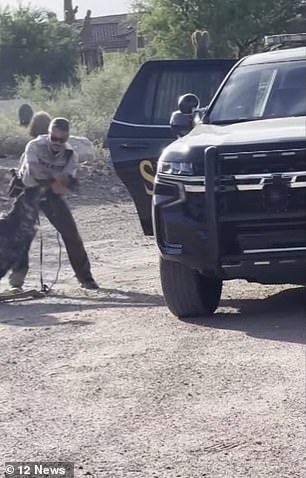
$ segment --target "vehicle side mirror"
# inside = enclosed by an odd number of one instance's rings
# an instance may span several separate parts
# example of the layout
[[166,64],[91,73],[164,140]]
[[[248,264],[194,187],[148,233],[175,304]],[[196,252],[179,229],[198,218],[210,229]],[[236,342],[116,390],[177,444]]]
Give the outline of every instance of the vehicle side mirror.
[[194,125],[195,112],[199,109],[200,105],[200,101],[198,97],[190,92],[179,97],[178,104],[178,110],[173,112],[170,121],[170,125],[176,136],[181,137],[189,133],[192,129]]
[[185,114],[183,113],[179,110],[178,110],[172,113],[170,120],[170,124],[171,128],[177,137],[181,137],[184,136],[190,132],[193,127],[193,115],[191,114]]
[[181,96],[180,97],[178,101],[178,107],[180,112],[187,115],[193,114],[194,110],[199,109],[200,105],[200,100],[197,95],[190,93],[188,93]]

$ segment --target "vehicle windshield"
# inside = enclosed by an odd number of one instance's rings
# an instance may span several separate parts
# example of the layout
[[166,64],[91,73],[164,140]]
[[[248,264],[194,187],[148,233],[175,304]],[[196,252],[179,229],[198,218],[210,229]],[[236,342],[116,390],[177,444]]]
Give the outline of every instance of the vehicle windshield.
[[226,83],[216,101],[209,115],[208,122],[212,124],[228,124],[238,122],[296,116],[306,116],[306,60],[285,62],[243,66],[239,67],[235,70]]

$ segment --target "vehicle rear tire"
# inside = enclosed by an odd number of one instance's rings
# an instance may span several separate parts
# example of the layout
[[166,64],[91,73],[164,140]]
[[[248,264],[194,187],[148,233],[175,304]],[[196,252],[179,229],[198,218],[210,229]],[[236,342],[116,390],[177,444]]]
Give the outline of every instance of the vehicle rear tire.
[[160,258],[160,275],[162,288],[165,300],[171,312],[176,316],[180,318],[195,317],[207,317],[213,314],[219,305],[222,291],[222,280],[215,278],[206,277],[197,271],[177,262],[170,261]]

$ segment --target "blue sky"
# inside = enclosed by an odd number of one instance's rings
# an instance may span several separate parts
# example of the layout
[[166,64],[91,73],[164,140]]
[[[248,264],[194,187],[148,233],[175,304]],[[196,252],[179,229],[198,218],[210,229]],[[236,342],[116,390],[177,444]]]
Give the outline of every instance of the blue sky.
[[[109,14],[126,13],[129,7],[132,3],[132,0],[74,0],[72,5],[79,5],[79,10],[78,17],[84,17],[88,9],[92,9],[92,16],[109,15]],[[14,7],[18,6],[18,4],[35,6],[49,9],[56,12],[61,19],[63,16],[63,8],[64,0],[31,0],[29,1],[25,0],[21,2],[18,0],[0,0],[0,8],[7,6]]]

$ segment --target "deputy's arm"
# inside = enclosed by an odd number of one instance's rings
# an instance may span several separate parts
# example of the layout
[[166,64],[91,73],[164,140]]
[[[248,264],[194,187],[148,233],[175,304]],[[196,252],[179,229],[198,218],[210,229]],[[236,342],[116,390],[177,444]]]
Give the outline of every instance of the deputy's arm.
[[79,163],[77,154],[74,151],[63,171],[63,174],[66,178],[66,184],[67,188],[71,190],[75,190],[79,185],[78,179],[77,178],[77,174],[79,167]]
[[23,183],[26,188],[35,187],[46,183],[46,179],[44,177],[42,173],[41,168],[39,161],[37,148],[36,144],[31,141],[26,145],[25,151],[20,169],[20,174]]

